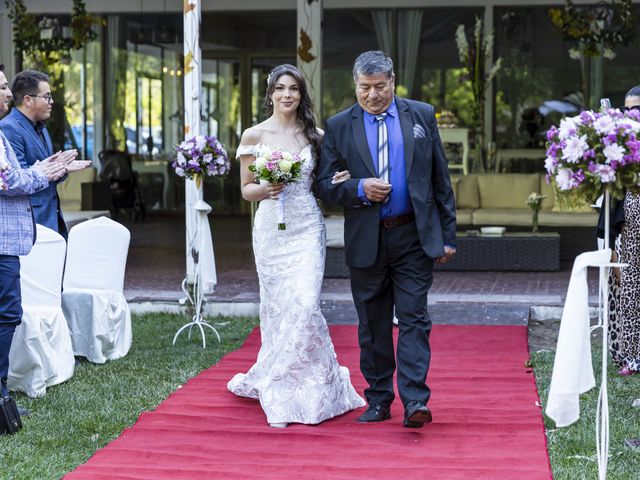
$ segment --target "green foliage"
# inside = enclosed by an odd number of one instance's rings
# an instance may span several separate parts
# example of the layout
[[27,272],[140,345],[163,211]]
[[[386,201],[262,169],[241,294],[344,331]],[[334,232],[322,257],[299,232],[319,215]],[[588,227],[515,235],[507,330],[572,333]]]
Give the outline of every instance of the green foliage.
[[[37,16],[28,12],[23,0],[5,0],[9,18],[13,23],[13,39],[17,54],[33,58],[36,62],[46,67],[56,64],[61,58],[68,59],[72,50],[80,49],[88,43],[97,39],[97,34],[93,29],[94,25],[103,25],[102,18],[87,13],[84,0],[73,0],[73,5],[70,24],[70,36],[64,37],[56,19],[43,18],[39,23]],[[43,35],[43,30],[51,29],[50,37]]]
[[635,35],[635,15],[632,0],[611,0],[610,2],[602,1],[594,5],[576,7],[571,0],[565,0],[565,5],[563,9],[551,8],[548,13],[551,21],[563,38],[568,41],[577,41],[580,54],[584,56],[595,57],[602,55],[604,48],[614,50],[618,46],[628,44]]
[[14,479],[57,479],[85,461],[99,449],[118,436],[124,429],[133,424],[142,412],[152,410],[172,392],[203,370],[218,362],[223,355],[238,348],[257,323],[255,318],[220,318],[229,324],[218,328],[222,338],[221,345],[209,333],[207,347],[203,350],[198,333],[190,341],[185,334],[179,338],[176,347],[172,346],[173,336],[179,327],[187,321],[187,316],[174,314],[133,315],[133,346],[128,355],[118,360],[99,365],[82,362],[76,369],[74,376],[65,383],[48,388],[46,396],[32,400],[20,394],[15,395],[17,402],[32,411],[31,416],[24,419],[24,427],[17,435],[0,437],[1,478]]
[[[555,480],[592,479],[598,478],[596,455],[595,423],[598,387],[580,396],[580,419],[573,425],[562,428],[556,428],[552,420],[544,416],[545,427],[551,464]],[[619,376],[614,365],[610,361],[608,368],[609,413],[610,425],[610,455],[607,478],[611,480],[628,480],[637,478],[640,471],[640,452],[624,445],[624,439],[640,437],[640,417],[637,407],[631,407],[632,401],[640,396],[640,375],[625,377]],[[543,406],[547,400],[554,359],[554,352],[540,352],[531,354],[539,393]],[[601,362],[601,348],[593,347],[593,363],[596,375],[596,384],[600,384],[599,369]]]

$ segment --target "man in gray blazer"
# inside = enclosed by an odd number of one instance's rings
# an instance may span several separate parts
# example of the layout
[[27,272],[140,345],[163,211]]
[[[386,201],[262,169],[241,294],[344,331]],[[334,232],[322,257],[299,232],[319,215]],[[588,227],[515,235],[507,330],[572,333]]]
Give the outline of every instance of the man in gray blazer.
[[[64,176],[66,165],[55,155],[40,162],[28,169],[22,169],[10,144],[0,131],[0,168],[2,175],[0,186],[0,395],[4,397],[8,396],[6,384],[9,368],[9,353],[15,328],[20,324],[22,315],[20,281],[20,264],[18,256],[28,254],[35,240],[36,229],[33,212],[30,201],[30,195],[47,188],[50,181],[54,181]],[[0,117],[6,114],[12,94],[0,64]]]
[[[344,207],[346,261],[350,269],[352,293],[359,319],[360,366],[369,387],[364,391],[370,408],[360,417],[359,422],[378,422],[390,418],[390,407],[394,397],[393,376],[396,368],[392,324],[394,308],[400,322],[397,349],[398,390],[405,408],[403,426],[417,429],[433,419],[427,405],[431,393],[426,381],[430,360],[429,340],[431,320],[427,311],[427,295],[432,282],[433,263],[445,263],[455,254],[456,228],[455,204],[446,160],[438,132],[433,106],[423,103],[394,96],[395,77],[392,60],[380,50],[362,53],[355,61],[353,72],[358,103],[327,120],[317,178],[317,190],[323,202]],[[332,183],[333,173],[348,169],[352,178],[341,183]]]

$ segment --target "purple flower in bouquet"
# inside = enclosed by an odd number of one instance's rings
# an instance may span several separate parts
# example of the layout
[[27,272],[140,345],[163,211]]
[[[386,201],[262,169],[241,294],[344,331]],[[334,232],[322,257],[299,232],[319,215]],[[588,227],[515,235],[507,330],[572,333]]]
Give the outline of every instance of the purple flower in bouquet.
[[219,176],[227,174],[230,169],[230,163],[226,152],[223,146],[215,136],[208,136],[200,135],[187,139],[175,147],[176,153],[176,159],[170,164],[177,175],[183,177],[194,179],[199,189],[203,175],[214,176]]
[[576,116],[563,118],[558,127],[552,126],[547,133],[547,148],[545,164],[548,180],[553,179],[559,190],[580,190],[592,200],[600,193],[603,185],[607,185],[614,197],[621,198],[624,189],[630,187],[638,187],[640,170],[640,143],[637,138],[640,133],[640,116],[634,111],[624,114],[618,110],[609,109],[603,112],[585,111]]

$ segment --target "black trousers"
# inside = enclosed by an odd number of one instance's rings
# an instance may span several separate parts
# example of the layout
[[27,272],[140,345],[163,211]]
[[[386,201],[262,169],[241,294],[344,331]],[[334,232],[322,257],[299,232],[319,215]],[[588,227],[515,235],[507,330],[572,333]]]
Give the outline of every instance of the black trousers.
[[429,339],[432,323],[427,310],[427,295],[433,279],[433,259],[425,254],[420,244],[415,221],[392,229],[380,228],[378,257],[375,265],[367,268],[351,268],[351,286],[359,321],[359,342],[361,350],[360,364],[362,372],[369,385],[365,392],[368,403],[389,406],[394,399],[393,376],[396,366],[393,338],[393,319],[394,309],[399,322],[399,331],[397,349],[398,391],[404,405],[415,400],[427,403],[431,394],[426,382],[431,356]]
[[14,333],[16,326],[20,324],[22,315],[20,281],[20,262],[17,256],[0,255],[0,379],[6,380],[9,368],[9,353]]

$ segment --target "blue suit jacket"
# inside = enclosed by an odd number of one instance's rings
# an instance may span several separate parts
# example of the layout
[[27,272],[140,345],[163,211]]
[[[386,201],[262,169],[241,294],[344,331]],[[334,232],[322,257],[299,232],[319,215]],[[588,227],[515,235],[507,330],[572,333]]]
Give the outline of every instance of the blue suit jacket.
[[[7,116],[0,121],[0,128],[11,145],[20,164],[24,168],[28,168],[38,161],[47,158],[53,154],[53,148],[50,136],[46,128],[42,129],[46,145],[42,142],[28,118],[23,115],[17,108],[13,108]],[[31,196],[31,202],[36,222],[53,230],[60,233],[63,237],[67,238],[67,229],[62,214],[56,187],[58,182],[50,182],[49,187]]]

